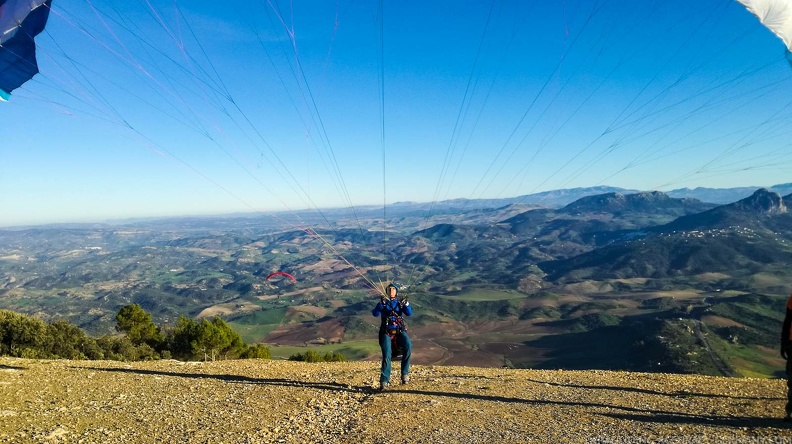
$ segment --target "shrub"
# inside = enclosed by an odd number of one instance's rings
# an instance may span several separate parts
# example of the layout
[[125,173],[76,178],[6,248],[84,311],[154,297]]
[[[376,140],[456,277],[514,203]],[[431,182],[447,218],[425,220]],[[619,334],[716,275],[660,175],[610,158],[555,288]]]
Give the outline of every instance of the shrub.
[[327,362],[346,362],[347,360],[344,355],[339,352],[335,351],[337,352],[330,352],[326,353],[323,357],[323,360]]
[[43,346],[46,342],[47,334],[47,326],[42,320],[5,310],[0,310],[0,355],[10,355],[16,357],[43,357],[44,353]]
[[240,358],[245,359],[271,359],[270,349],[262,344],[256,344],[246,348],[244,352],[240,356]]
[[121,308],[116,316],[117,323],[116,327],[117,331],[125,333],[129,338],[133,344],[138,345],[145,343],[151,346],[156,346],[162,342],[164,338],[158,327],[152,322],[152,318],[150,314],[144,310],[137,304],[131,304]]
[[307,350],[304,354],[298,353],[290,356],[288,360],[292,361],[315,362],[346,362],[345,356],[339,352],[329,352],[321,355],[317,352],[313,350]]

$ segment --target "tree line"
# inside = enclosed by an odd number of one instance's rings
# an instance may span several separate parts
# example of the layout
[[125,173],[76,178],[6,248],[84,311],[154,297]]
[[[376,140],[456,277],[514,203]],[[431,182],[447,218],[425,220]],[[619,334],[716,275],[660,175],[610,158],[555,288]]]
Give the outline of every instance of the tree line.
[[150,314],[135,303],[121,308],[116,316],[118,335],[108,335],[97,338],[90,337],[78,327],[62,320],[47,323],[37,318],[7,310],[0,310],[0,355],[41,359],[73,359],[133,361],[163,359],[196,360],[221,359],[271,359],[270,350],[262,344],[247,345],[238,334],[220,317],[198,321],[180,315],[173,327],[160,327],[153,322]]

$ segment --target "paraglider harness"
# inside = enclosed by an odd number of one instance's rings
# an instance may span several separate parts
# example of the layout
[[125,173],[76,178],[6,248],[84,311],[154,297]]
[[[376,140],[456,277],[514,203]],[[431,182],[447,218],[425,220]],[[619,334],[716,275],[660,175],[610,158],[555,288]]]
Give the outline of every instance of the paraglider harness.
[[387,334],[392,338],[407,329],[406,328],[404,322],[403,317],[392,312],[392,314],[388,316],[387,315],[385,328]]
[[[391,358],[393,359],[402,356],[404,351],[397,338],[403,332],[407,330],[403,317],[392,310],[390,310],[389,305],[383,304],[388,314],[383,321],[383,326],[385,333],[389,336],[391,343]],[[405,299],[403,299],[398,301],[399,306],[403,306]]]

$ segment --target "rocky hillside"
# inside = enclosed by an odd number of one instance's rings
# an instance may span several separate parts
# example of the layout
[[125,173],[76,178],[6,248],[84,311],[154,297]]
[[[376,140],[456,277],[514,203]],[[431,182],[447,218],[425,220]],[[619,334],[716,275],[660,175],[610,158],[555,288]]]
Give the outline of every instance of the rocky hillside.
[[787,442],[792,439],[792,424],[781,422],[786,387],[783,380],[595,371],[521,370],[459,367],[414,366],[411,383],[382,393],[372,390],[378,378],[378,364],[370,362],[314,364],[300,362],[247,360],[194,363],[171,361],[125,363],[106,361],[55,361],[0,358],[0,443],[125,443],[148,442],[241,443],[299,442],[388,443],[392,442],[441,443],[548,442],[558,443],[637,442]]

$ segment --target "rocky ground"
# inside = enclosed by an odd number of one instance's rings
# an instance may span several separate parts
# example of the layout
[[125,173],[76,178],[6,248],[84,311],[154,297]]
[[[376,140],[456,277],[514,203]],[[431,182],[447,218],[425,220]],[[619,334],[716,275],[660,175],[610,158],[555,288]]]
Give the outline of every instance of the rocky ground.
[[378,380],[378,364],[369,362],[312,364],[299,362],[253,360],[188,363],[173,361],[130,363],[103,361],[55,361],[0,358],[0,442],[83,443],[298,443],[496,443],[507,442],[634,443],[657,442],[686,443],[792,443],[792,426],[780,420],[784,407],[786,386],[783,380],[723,378],[691,375],[651,374],[599,371],[522,370],[414,365],[410,384],[399,386],[396,373],[390,390],[382,393],[373,390]]

